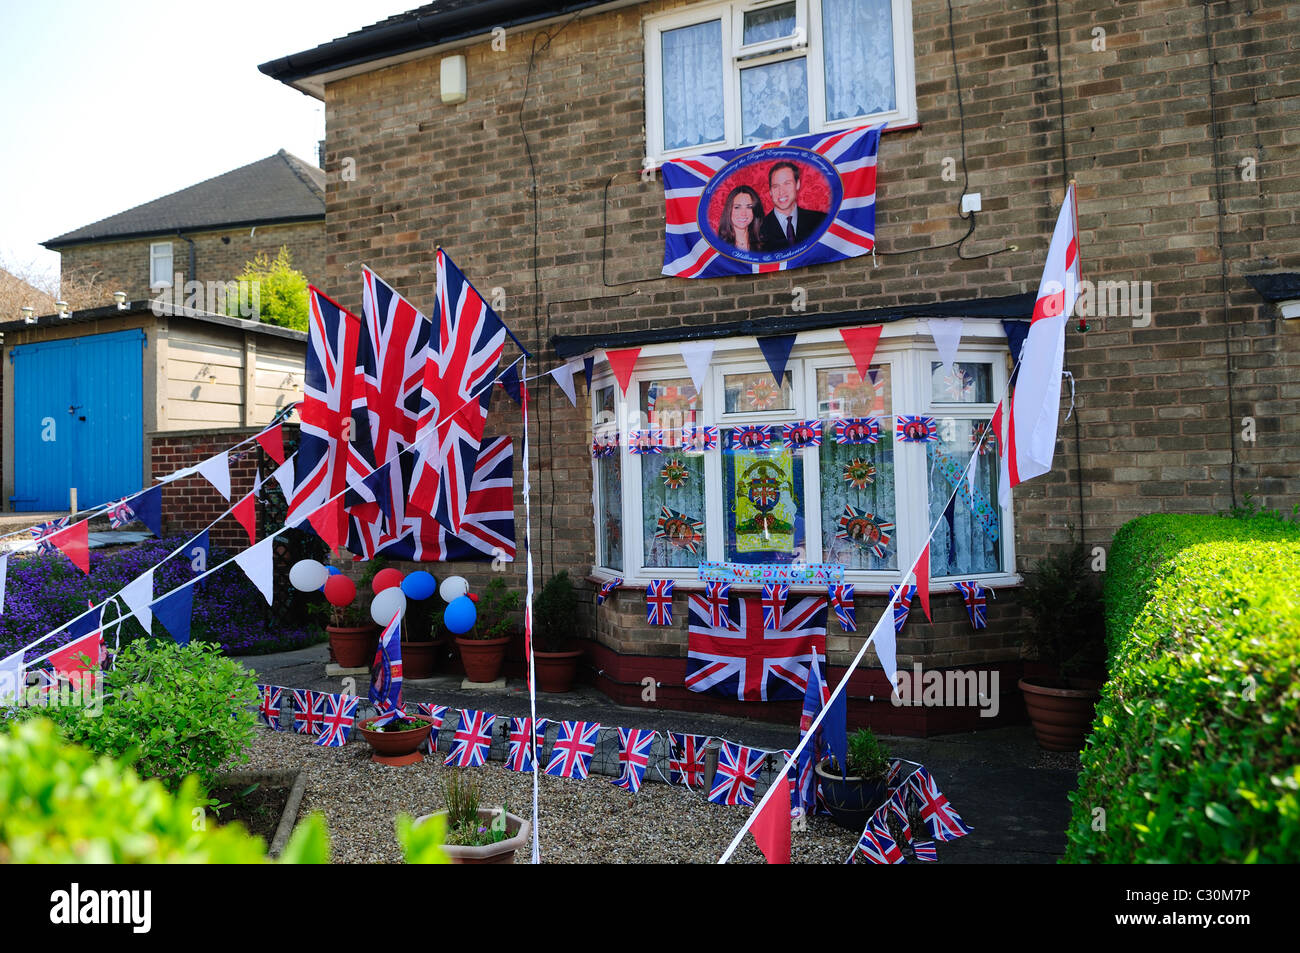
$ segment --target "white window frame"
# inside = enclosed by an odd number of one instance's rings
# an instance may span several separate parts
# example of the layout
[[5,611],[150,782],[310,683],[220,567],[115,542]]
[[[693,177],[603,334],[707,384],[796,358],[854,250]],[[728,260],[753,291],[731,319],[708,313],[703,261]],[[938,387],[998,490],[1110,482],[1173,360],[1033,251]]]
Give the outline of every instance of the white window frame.
[[[149,287],[152,289],[172,287],[174,274],[173,269],[174,264],[173,249],[173,242],[155,242],[150,244],[150,282]],[[167,264],[164,277],[159,281],[157,273],[159,263],[165,259]]]
[[[788,364],[794,389],[794,411],[723,414],[723,381],[726,374],[767,370],[754,337],[718,340],[702,393],[700,424],[719,428],[719,449],[705,452],[705,548],[701,560],[726,560],[722,503],[723,430],[744,423],[776,423],[817,418],[816,370],[853,367],[837,328],[801,332]],[[640,385],[647,380],[690,377],[675,344],[644,345],[624,397],[608,371],[593,378],[593,390],[613,383],[620,431],[623,570],[592,566],[592,576],[601,579],[620,577],[630,586],[644,585],[653,579],[674,579],[681,588],[700,588],[696,567],[645,567],[639,455],[630,454],[626,433],[638,410]],[[988,420],[996,403],[931,405],[929,364],[939,358],[924,322],[904,319],[884,326],[872,365],[890,364],[890,414],[911,413],[947,416],[945,409]],[[855,583],[860,593],[886,594],[919,552],[928,528],[927,444],[894,443],[896,548],[898,568],[884,571],[846,570],[845,581]],[[1005,336],[997,322],[966,321],[957,362],[991,364],[993,397],[1002,396],[1008,376]],[[805,450],[803,500],[807,562],[822,562],[819,450]],[[1001,571],[932,577],[932,592],[947,588],[949,583],[974,578],[990,589],[1021,583],[1015,570],[1014,526],[1011,510],[1001,510]],[[593,531],[601,533],[599,505],[593,506]],[[880,420],[882,429],[895,426],[892,418]]]
[[[825,63],[822,42],[821,0],[793,0],[797,4],[796,21],[807,42],[792,46],[785,38],[741,48],[744,13],[792,0],[730,0],[724,3],[696,6],[644,18],[646,98],[646,167],[657,167],[665,160],[740,147],[740,69],[788,59],[804,58],[807,63],[809,135],[886,121],[891,128],[917,123],[911,0],[891,0],[896,108],[891,111],[831,121],[826,120]],[[724,108],[724,138],[677,150],[663,148],[662,33],[713,20],[721,20],[721,29]]]

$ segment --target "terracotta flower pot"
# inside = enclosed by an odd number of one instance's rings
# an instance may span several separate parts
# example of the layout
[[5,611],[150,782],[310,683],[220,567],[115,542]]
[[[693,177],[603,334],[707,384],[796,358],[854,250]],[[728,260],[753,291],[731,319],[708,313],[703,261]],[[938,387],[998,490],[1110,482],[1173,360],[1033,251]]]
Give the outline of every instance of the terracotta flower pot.
[[538,690],[547,693],[562,693],[570,691],[574,681],[579,660],[583,654],[580,649],[562,652],[534,652],[534,664]]
[[1024,695],[1027,710],[1040,747],[1053,751],[1080,751],[1091,728],[1096,703],[1100,696],[1101,683],[1082,679],[1065,679],[1066,687],[1056,687],[1041,683],[1055,680],[1022,678],[1018,684]]
[[378,646],[379,629],[373,626],[351,627],[341,627],[327,626],[331,649],[339,665],[346,668],[366,667],[370,665]]
[[438,670],[445,651],[445,640],[401,642],[401,651],[404,677],[415,679],[429,678]]
[[[456,864],[513,864],[516,850],[531,843],[531,826],[529,821],[507,812],[506,823],[507,838],[497,843],[479,847],[444,845],[444,849]],[[489,826],[498,813],[496,809],[479,808],[478,815],[484,826]],[[446,815],[447,811],[440,811],[416,818],[415,824],[418,825],[437,815]]]
[[398,766],[417,763],[423,760],[423,756],[418,750],[431,733],[433,723],[431,717],[415,714],[408,714],[406,719],[425,723],[423,728],[399,732],[388,732],[369,729],[369,725],[382,716],[373,716],[358,723],[357,727],[361,734],[374,750],[372,760],[380,763]]
[[883,778],[868,780],[852,775],[843,778],[840,773],[830,768],[830,762],[828,758],[815,766],[815,772],[820,782],[823,799],[835,823],[844,828],[861,833],[870,818],[885,800],[888,792],[887,780]]
[[509,637],[481,640],[457,638],[455,640],[459,648],[467,679],[472,682],[491,682],[497,679],[510,641]]

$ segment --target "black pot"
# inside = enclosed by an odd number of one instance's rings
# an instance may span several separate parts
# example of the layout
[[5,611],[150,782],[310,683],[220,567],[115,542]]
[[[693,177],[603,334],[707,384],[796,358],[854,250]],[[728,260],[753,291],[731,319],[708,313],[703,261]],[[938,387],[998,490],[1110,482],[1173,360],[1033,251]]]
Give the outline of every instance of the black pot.
[[867,780],[851,775],[843,779],[839,772],[830,768],[830,762],[828,758],[817,765],[815,771],[820,782],[823,799],[834,821],[840,826],[860,834],[871,817],[887,798],[887,782],[885,778]]

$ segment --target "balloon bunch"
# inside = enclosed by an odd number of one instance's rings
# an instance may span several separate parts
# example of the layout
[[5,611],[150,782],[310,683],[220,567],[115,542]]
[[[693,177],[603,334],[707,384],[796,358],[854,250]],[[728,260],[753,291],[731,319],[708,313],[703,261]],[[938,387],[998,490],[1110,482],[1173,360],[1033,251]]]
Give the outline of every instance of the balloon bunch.
[[[418,570],[405,574],[395,568],[385,568],[374,574],[371,585],[374,597],[370,605],[370,616],[377,625],[387,626],[395,616],[406,613],[408,600],[424,600],[430,598],[436,591],[447,605],[444,615],[444,626],[453,634],[465,634],[475,625],[477,614],[474,596],[470,594],[468,581],[460,576],[449,576],[440,583],[427,571]],[[327,601],[339,611],[355,602],[357,591],[355,582],[335,567],[327,567],[314,559],[303,559],[290,568],[290,584],[303,593],[323,592]]]

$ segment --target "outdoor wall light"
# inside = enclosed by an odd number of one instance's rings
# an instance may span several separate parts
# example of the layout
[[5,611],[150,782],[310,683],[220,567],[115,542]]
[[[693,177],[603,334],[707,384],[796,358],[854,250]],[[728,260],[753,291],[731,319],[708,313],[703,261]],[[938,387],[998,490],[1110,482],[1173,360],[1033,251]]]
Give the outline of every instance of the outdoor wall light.
[[440,93],[442,102],[449,105],[464,102],[467,98],[466,60],[464,54],[456,54],[442,58],[440,65]]
[[28,324],[34,324],[37,320],[34,307],[24,306],[21,310],[24,322]]
[[56,301],[56,306],[59,316],[61,319],[69,317],[71,313],[69,303],[63,300]]
[[126,293],[121,291],[113,292],[113,297],[118,309],[121,310],[126,310],[128,306]]

